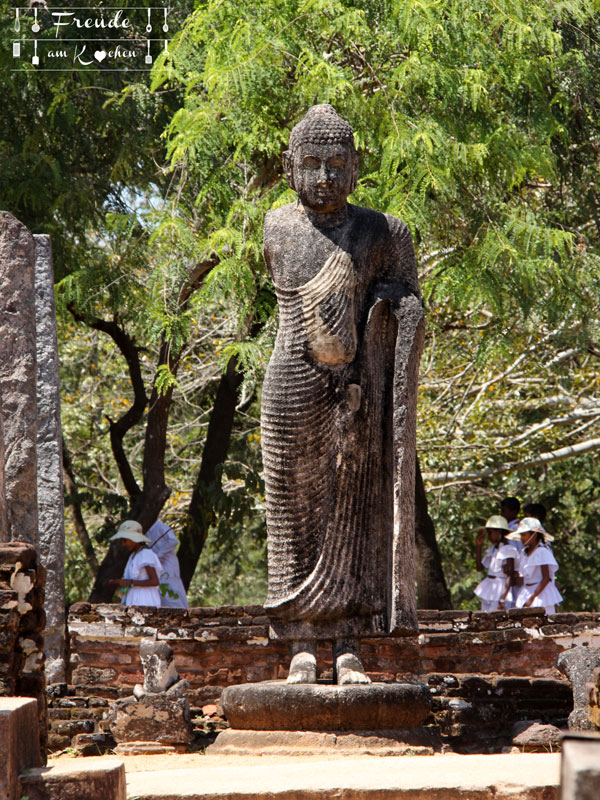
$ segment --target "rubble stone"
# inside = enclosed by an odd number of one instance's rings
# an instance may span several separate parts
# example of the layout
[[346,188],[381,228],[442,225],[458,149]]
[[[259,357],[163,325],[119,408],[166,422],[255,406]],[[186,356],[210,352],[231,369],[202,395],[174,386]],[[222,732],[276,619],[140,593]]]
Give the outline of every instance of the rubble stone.
[[544,724],[538,721],[519,721],[513,727],[513,732],[512,744],[524,752],[555,752],[561,749],[561,733],[558,727],[548,724]]

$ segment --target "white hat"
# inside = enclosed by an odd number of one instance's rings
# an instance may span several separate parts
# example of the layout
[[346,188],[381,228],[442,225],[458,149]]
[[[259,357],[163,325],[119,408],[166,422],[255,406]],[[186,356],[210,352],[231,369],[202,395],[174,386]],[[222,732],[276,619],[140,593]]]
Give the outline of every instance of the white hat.
[[142,543],[149,543],[150,541],[143,533],[143,529],[140,523],[134,520],[125,520],[120,526],[116,534],[110,538],[110,542],[119,539],[128,539],[135,542]]
[[526,517],[520,521],[517,529],[506,537],[513,540],[519,540],[522,533],[531,532],[542,534],[544,537],[545,541],[553,541],[554,537],[546,531],[540,521],[534,517]]
[[500,515],[494,515],[488,519],[485,525],[486,528],[500,529],[502,530],[509,531],[510,530],[508,522],[504,516]]

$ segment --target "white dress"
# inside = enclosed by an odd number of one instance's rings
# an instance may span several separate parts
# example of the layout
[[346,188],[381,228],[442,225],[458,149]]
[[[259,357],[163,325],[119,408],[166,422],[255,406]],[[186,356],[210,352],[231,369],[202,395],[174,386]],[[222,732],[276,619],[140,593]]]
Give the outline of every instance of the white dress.
[[[520,587],[516,586],[512,586],[509,592],[508,598],[511,604],[511,607],[515,606],[517,598],[519,593]],[[516,548],[518,556],[523,549],[523,543],[519,540],[511,540],[511,544]],[[519,520],[514,520],[508,523],[510,531],[516,531],[519,525]],[[515,561],[515,571],[517,566]]]
[[[518,555],[517,549],[512,543],[500,543],[499,546],[491,545],[487,550],[482,560],[482,564],[487,570],[487,576],[479,583],[474,592],[482,600],[482,611],[498,610],[498,604],[505,590],[507,577],[503,570],[505,560],[513,558],[516,567]],[[511,608],[510,590],[505,600],[505,608]]]
[[524,607],[525,602],[534,594],[536,588],[543,579],[542,566],[546,565],[549,567],[550,581],[539,595],[533,600],[532,607],[536,608],[543,607],[547,614],[555,613],[555,604],[560,603],[563,599],[554,582],[554,576],[558,569],[558,565],[550,548],[543,544],[539,544],[529,555],[524,548],[520,555],[518,563],[516,568],[523,579],[523,584],[519,592],[516,603],[516,607]]
[[188,603],[185,589],[180,576],[180,567],[176,551],[178,540],[172,528],[161,521],[157,520],[150,528],[145,535],[151,540],[150,548],[158,557],[161,563],[161,569],[158,573],[161,584],[167,584],[169,590],[175,596],[170,596],[168,592],[161,596],[161,607],[181,608],[188,609]]
[[[161,564],[157,555],[145,547],[130,555],[125,568],[123,577],[128,580],[147,580],[149,576],[145,567],[153,567],[160,578]],[[126,605],[161,607],[161,594],[158,586],[141,587],[135,586],[128,589],[121,602]]]

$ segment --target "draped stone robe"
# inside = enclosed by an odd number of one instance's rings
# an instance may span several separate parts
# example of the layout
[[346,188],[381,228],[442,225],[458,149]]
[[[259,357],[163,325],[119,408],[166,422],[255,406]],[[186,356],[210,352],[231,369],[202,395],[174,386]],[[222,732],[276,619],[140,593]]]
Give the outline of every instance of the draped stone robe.
[[346,222],[334,228],[317,227],[296,203],[268,213],[265,223],[265,255],[279,304],[279,329],[263,387],[261,421],[268,532],[268,598],[265,605],[274,636],[288,640],[325,639],[411,633],[416,630],[414,559],[414,479],[417,373],[423,338],[423,317],[413,247],[408,228],[396,218],[349,204]]

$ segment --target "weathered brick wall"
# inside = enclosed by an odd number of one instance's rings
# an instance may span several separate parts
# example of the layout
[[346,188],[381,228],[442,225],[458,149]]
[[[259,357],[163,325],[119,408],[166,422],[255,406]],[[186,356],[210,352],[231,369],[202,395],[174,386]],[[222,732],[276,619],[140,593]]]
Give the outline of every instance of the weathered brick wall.
[[471,675],[433,674],[424,678],[433,695],[432,715],[444,742],[453,750],[464,753],[494,752],[511,744],[513,724],[522,720],[536,720],[562,727],[567,727],[567,718],[573,707],[572,691],[568,684],[553,679]]
[[[419,611],[420,636],[409,639],[382,638],[362,641],[361,651],[365,667],[374,680],[418,679],[429,683],[434,694],[434,715],[445,739],[456,749],[485,751],[508,743],[513,722],[521,718],[563,724],[572,706],[571,691],[556,667],[556,656],[565,649],[582,643],[600,647],[600,613],[558,614],[548,618],[531,609],[503,613]],[[191,685],[189,696],[194,715],[201,716],[202,705],[217,703],[225,685],[285,678],[289,661],[288,646],[268,639],[268,621],[261,606],[157,610],[79,603],[69,609],[70,655],[69,686],[54,687],[51,692],[51,742],[54,748],[65,747],[76,733],[106,729],[106,711],[110,699],[130,694],[134,684],[143,681],[138,648],[144,636],[168,641],[173,648],[178,671]],[[318,662],[331,670],[331,650],[323,645]]]
[[[69,615],[70,657],[70,682],[77,686],[109,685],[116,688],[128,688],[142,679],[138,648],[143,637],[152,637],[168,641],[173,648],[179,673],[196,690],[224,687],[231,684],[285,678],[288,662],[288,646],[269,639],[267,619],[261,606],[198,608],[189,610],[125,608],[120,606],[80,603],[71,607]],[[372,678],[383,680],[411,679],[430,673],[467,673],[563,679],[556,667],[556,658],[564,649],[580,644],[600,646],[600,614],[584,613],[557,614],[547,618],[534,608],[506,612],[419,611],[419,636],[408,639],[384,638],[365,640],[360,644],[363,663]],[[322,646],[319,660],[331,668],[331,652]]]
[[42,635],[45,625],[45,614],[43,608],[45,576],[44,568],[38,562],[35,547],[29,544],[18,542],[0,543],[0,696],[35,697],[38,702],[42,756],[45,757],[47,738],[47,726],[43,639]]

